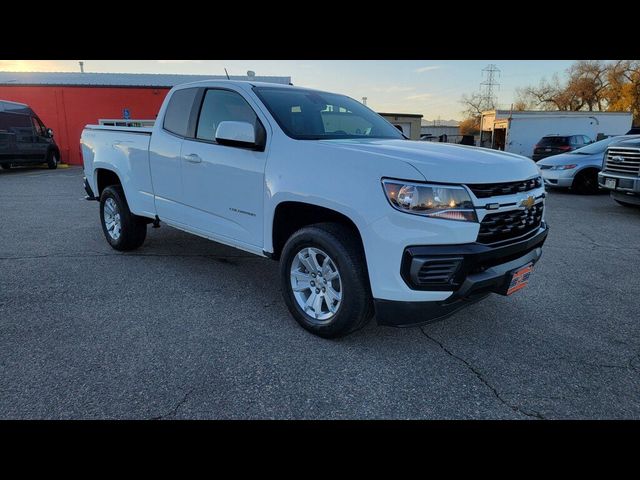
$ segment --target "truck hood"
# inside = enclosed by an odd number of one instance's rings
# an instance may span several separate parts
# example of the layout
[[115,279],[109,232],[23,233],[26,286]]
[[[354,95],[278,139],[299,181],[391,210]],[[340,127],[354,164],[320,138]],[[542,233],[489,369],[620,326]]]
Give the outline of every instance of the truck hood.
[[[390,160],[399,160],[410,164],[422,174],[427,181],[447,183],[494,183],[524,180],[540,174],[533,160],[522,156],[484,148],[442,143],[396,139],[339,139],[337,140],[319,140],[323,144],[335,148],[362,152],[386,157]],[[394,177],[393,169],[390,164],[389,172],[382,175]]]

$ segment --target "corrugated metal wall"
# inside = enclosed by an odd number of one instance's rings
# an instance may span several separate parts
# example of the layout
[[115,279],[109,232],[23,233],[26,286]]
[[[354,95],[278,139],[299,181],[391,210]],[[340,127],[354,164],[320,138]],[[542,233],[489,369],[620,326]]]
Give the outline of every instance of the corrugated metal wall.
[[16,86],[0,85],[0,99],[29,104],[47,127],[53,129],[55,140],[61,151],[62,162],[82,165],[79,143],[81,132],[86,124],[97,124],[99,118],[123,118],[123,109],[128,109],[132,118],[155,119],[169,88],[109,87],[42,86],[41,86]]

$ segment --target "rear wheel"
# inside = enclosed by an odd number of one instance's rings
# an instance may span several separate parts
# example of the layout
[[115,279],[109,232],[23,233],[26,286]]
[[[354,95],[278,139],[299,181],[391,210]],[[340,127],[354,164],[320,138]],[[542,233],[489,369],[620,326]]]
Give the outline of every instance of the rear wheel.
[[598,193],[599,190],[598,185],[598,174],[596,170],[585,170],[578,173],[575,178],[573,182],[572,189],[576,191],[577,193],[587,195],[592,195]]
[[50,150],[47,156],[47,165],[49,169],[56,169],[58,164],[59,158],[58,160],[58,155],[55,151],[51,150]]
[[323,223],[302,228],[293,234],[285,244],[281,257],[280,270],[282,290],[285,302],[294,318],[302,327],[316,335],[326,338],[337,338],[348,334],[364,326],[373,315],[373,306],[364,256],[362,248],[353,231],[339,224],[331,223]]
[[100,214],[103,231],[106,238],[111,247],[117,250],[124,251],[136,249],[142,245],[146,237],[147,225],[146,219],[132,214],[128,206],[123,190],[121,186],[110,186],[105,188],[100,197]]

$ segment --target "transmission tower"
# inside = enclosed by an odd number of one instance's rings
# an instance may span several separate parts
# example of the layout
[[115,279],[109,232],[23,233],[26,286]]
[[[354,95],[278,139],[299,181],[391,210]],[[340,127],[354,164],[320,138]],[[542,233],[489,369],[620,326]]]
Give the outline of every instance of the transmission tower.
[[483,81],[480,85],[480,89],[481,97],[486,108],[491,109],[495,108],[497,99],[496,94],[499,89],[500,84],[497,81],[500,75],[500,69],[494,64],[490,64],[482,70]]

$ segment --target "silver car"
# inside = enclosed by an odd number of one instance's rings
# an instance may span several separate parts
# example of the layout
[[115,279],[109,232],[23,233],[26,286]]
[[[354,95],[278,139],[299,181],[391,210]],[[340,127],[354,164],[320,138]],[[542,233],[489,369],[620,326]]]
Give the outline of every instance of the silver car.
[[573,151],[544,158],[537,163],[546,187],[570,188],[578,193],[585,194],[593,194],[598,192],[598,173],[602,168],[604,153],[610,142],[637,137],[625,135],[626,136],[613,136],[588,145]]

